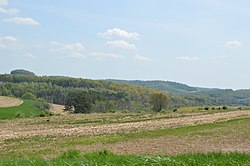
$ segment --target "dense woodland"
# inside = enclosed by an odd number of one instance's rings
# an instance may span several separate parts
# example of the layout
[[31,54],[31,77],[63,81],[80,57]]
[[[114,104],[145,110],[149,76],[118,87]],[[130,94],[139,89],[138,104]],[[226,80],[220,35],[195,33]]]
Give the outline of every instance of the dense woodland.
[[235,105],[250,106],[250,90],[236,90],[238,91],[228,90],[198,88],[192,87],[182,84],[172,82],[156,81],[133,81],[111,80],[92,80],[79,78],[75,78],[55,76],[36,76],[34,73],[23,70],[18,70],[16,71],[12,71],[11,74],[4,74],[0,75],[0,95],[7,96],[12,96],[34,100],[43,100],[50,103],[65,105],[66,110],[70,111],[87,113],[92,112],[102,112],[125,111],[151,111],[153,110],[160,111],[156,105],[152,105],[155,94],[163,94],[166,101],[167,102],[162,104],[165,108],[159,108],[164,109],[173,110],[177,108],[185,106],[218,105]]
[[207,88],[193,87],[183,84],[174,82],[166,81],[142,81],[136,80],[132,81],[122,80],[109,80],[107,81],[115,82],[126,83],[134,85],[148,87],[153,88],[176,95],[185,99],[188,101],[189,105],[233,105],[250,106],[250,90],[237,90],[227,89]]
[[[97,80],[92,80],[79,78],[75,78],[52,76],[38,76],[24,75],[2,74],[0,77],[0,95],[9,96],[21,97],[31,99],[37,98],[41,98],[51,103],[60,104],[65,104],[69,109],[73,101],[69,101],[76,95],[83,92],[90,94],[91,93],[92,98],[85,98],[90,100],[95,99],[91,104],[90,111],[93,112],[98,112],[117,111],[121,110],[126,111],[148,111],[152,110],[152,106],[150,103],[150,99],[151,95],[157,93],[162,93],[158,90],[157,90],[140,86],[136,86],[123,83],[115,83],[107,81]],[[180,107],[189,105],[188,101],[180,97],[175,96],[164,92],[168,97],[166,109],[172,109]]]

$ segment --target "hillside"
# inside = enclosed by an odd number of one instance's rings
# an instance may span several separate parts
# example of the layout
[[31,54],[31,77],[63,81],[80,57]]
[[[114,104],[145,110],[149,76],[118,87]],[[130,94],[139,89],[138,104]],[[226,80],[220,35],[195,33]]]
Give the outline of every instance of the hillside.
[[[94,105],[94,112],[105,112],[114,110],[135,111],[147,111],[151,110],[151,106],[149,102],[151,94],[155,93],[159,93],[160,91],[155,89],[127,84],[121,83],[114,83],[105,81],[97,80],[93,80],[78,78],[63,77],[53,76],[36,76],[20,75],[2,74],[0,77],[0,95],[7,96],[12,95],[16,97],[21,97],[27,93],[32,96],[35,96],[35,98],[42,98],[47,101],[56,104],[61,104],[63,105],[67,102],[68,96],[75,92],[81,91],[92,92],[98,95],[98,101]],[[169,96],[169,101],[168,108],[171,109],[189,105],[188,101],[183,98],[164,92],[165,94]]]
[[139,86],[154,88],[159,90],[177,95],[182,97],[189,101],[189,104],[194,105],[235,105],[250,106],[250,90],[236,90],[228,89],[208,88],[192,87],[185,84],[178,83],[169,81],[142,81],[136,80],[132,81],[122,80],[106,80],[108,81],[115,82],[126,83]]
[[108,81],[115,82],[126,83],[134,85],[148,87],[158,89],[162,91],[165,91],[174,94],[183,94],[199,92],[204,91],[212,91],[216,89],[213,89],[206,88],[192,87],[185,84],[175,82],[167,81],[156,80],[152,81],[131,80],[118,80],[110,79],[106,81]]

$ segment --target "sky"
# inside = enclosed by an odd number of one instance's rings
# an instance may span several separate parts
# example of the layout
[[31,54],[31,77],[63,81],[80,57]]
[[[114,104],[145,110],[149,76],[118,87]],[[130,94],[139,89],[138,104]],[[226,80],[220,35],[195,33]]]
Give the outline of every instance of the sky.
[[240,89],[250,89],[250,38],[250,1],[242,0],[115,0],[44,0],[40,1],[28,0],[0,0],[0,73],[8,73],[14,69],[26,69],[34,72],[38,75],[57,75],[95,79],[155,80],[175,81],[193,86]]

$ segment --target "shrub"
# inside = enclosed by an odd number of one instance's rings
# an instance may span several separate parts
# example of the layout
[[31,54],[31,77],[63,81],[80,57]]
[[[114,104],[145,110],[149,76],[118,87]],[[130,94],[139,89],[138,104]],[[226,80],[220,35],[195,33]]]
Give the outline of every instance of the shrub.
[[121,113],[128,113],[130,111],[126,110],[120,110]]
[[39,117],[46,117],[53,116],[55,114],[47,110],[44,110],[39,113]]
[[159,112],[162,113],[166,113],[169,112],[165,109],[163,109]]
[[204,110],[209,110],[209,107],[205,107]]
[[108,112],[110,113],[114,113],[117,112],[113,109],[109,109]]
[[35,100],[37,98],[34,94],[30,92],[26,92],[22,97],[24,99],[31,100]]
[[40,98],[39,99],[38,98],[34,104],[35,108],[36,107],[40,110],[50,110],[51,105],[47,102],[44,100]]
[[228,110],[228,107],[227,106],[223,106],[222,109],[224,110]]
[[22,113],[18,112],[18,114],[17,112],[15,117],[18,118],[22,118],[26,116]]

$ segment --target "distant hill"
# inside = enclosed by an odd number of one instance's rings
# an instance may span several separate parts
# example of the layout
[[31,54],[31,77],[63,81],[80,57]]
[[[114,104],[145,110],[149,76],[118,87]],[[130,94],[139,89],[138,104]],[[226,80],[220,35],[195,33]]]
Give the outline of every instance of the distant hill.
[[158,80],[152,81],[131,80],[117,80],[111,79],[107,81],[109,81],[113,82],[126,83],[134,85],[148,87],[156,89],[163,91],[165,91],[174,94],[183,94],[199,92],[206,91],[213,91],[217,89],[202,88],[196,87],[192,87],[185,84],[175,82],[167,81],[162,81]]
[[27,70],[21,69],[17,69],[10,72],[12,73],[9,74],[16,75],[24,75],[31,76],[35,76],[35,73],[31,72]]
[[250,90],[247,89],[243,90],[236,90],[228,89],[208,88],[192,87],[185,84],[175,82],[167,81],[148,81],[132,80],[126,81],[128,80],[115,80],[111,79],[106,81],[125,83],[140,86],[154,88],[162,91],[171,93],[175,95],[177,95],[184,98],[184,99],[188,100],[189,104],[194,105],[235,105],[250,106]]

